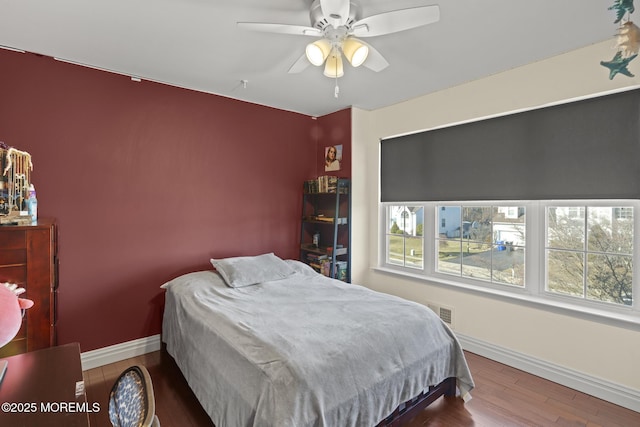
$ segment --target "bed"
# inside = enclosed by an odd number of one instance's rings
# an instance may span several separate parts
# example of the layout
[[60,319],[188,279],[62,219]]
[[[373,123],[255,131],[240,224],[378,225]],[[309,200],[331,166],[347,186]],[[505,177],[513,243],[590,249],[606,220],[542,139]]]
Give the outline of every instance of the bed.
[[370,426],[383,425],[419,403],[433,400],[442,393],[453,394],[457,385],[458,394],[467,401],[474,384],[461,348],[453,333],[431,310],[420,304],[325,277],[299,261],[280,259],[271,253],[254,257],[237,257],[211,261],[216,269],[185,274],[161,285],[166,290],[162,335],[167,351],[175,360],[194,393],[216,426],[294,427],[313,426]]

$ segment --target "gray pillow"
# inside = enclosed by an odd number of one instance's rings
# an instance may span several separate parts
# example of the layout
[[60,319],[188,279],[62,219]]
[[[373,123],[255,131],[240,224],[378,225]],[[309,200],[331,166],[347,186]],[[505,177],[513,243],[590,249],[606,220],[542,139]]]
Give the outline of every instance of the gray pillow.
[[295,273],[294,270],[283,260],[271,253],[254,256],[235,257],[220,259],[211,259],[212,264],[223,278],[228,286],[235,288],[253,285],[263,282],[284,279]]

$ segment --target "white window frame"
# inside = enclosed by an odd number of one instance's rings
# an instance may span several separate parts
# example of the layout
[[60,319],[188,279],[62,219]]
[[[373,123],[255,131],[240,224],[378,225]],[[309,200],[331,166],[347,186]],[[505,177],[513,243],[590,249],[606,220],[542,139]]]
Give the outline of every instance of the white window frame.
[[[629,325],[640,326],[640,200],[619,200],[565,200],[519,201],[391,202],[379,203],[380,232],[378,270],[442,286],[450,287],[474,293],[487,294],[528,305],[541,306],[573,315],[586,316],[594,320]],[[583,299],[546,291],[546,255],[545,251],[547,208],[556,206],[591,206],[634,207],[634,224],[633,255],[634,275],[632,285],[633,301],[631,306]],[[524,206],[526,234],[525,251],[525,286],[502,285],[479,280],[436,272],[437,251],[435,247],[435,233],[439,226],[436,206],[489,206]],[[388,207],[396,205],[420,205],[424,207],[423,250],[424,257],[422,269],[386,263],[386,228]]]

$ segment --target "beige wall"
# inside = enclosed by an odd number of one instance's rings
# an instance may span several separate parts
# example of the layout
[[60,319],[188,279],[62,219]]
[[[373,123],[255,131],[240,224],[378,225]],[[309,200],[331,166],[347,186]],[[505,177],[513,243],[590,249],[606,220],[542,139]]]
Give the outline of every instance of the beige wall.
[[[353,282],[366,284],[372,288],[421,302],[431,301],[455,308],[455,330],[465,336],[620,385],[640,391],[640,376],[637,372],[640,358],[640,331],[636,328],[622,328],[511,302],[392,275],[373,270],[377,264],[379,232],[378,184],[379,138],[401,134],[472,119],[638,85],[640,79],[620,75],[609,81],[607,69],[598,64],[600,60],[608,60],[613,57],[612,40],[601,43],[527,66],[515,69],[375,111],[353,110],[353,160],[352,172],[354,192],[353,229],[354,244],[353,261]],[[640,59],[628,67],[640,77]]]

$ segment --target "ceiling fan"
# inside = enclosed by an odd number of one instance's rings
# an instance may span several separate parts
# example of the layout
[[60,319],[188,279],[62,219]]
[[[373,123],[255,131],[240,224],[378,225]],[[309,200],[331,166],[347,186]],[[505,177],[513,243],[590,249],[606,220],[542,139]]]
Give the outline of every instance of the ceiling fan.
[[343,55],[353,67],[364,66],[376,72],[381,71],[389,65],[385,58],[372,46],[358,38],[375,37],[402,31],[436,22],[440,19],[439,6],[433,5],[394,10],[362,18],[360,5],[354,0],[313,0],[310,10],[311,26],[255,22],[237,22],[238,27],[247,30],[316,37],[321,37],[316,41],[308,44],[303,55],[290,67],[288,73],[297,73],[303,71],[310,64],[317,66],[325,65],[323,75],[336,79],[344,75]]

